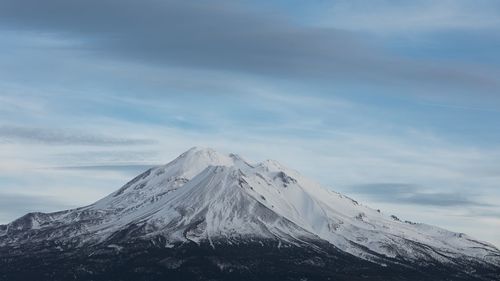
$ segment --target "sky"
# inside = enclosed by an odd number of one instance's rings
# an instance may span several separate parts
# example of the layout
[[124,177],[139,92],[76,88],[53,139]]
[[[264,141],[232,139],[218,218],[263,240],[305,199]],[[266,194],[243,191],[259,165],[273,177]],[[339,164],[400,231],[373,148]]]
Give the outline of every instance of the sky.
[[253,162],[275,159],[332,189],[350,196],[367,205],[407,220],[432,224],[500,245],[500,2],[493,0],[415,0],[411,1],[369,0],[324,1],[320,0],[233,1],[105,0],[0,0],[0,223],[7,223],[28,212],[39,211],[48,212],[90,204],[117,189],[140,172],[153,165],[165,164],[192,146],[210,147],[225,153],[236,153]]

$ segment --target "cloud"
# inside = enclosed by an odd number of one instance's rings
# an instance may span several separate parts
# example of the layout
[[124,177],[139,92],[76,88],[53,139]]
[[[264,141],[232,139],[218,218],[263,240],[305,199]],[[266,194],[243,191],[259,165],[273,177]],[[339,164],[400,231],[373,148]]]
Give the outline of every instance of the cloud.
[[445,0],[437,1],[429,0],[407,1],[375,0],[341,0],[333,2],[323,13],[328,16],[321,22],[327,25],[350,30],[368,30],[374,32],[397,32],[432,31],[448,29],[464,29],[469,30],[498,28],[500,24],[498,9],[498,2],[489,0],[472,1],[468,0]]
[[151,144],[155,141],[147,139],[140,139],[120,138],[74,131],[66,130],[42,128],[11,126],[2,126],[0,129],[0,141],[9,142],[24,141],[34,143],[68,145],[91,145],[98,146],[121,145],[134,145]]
[[75,166],[68,166],[54,167],[50,169],[59,170],[72,170],[79,171],[77,170],[86,171],[102,171],[121,172],[125,172],[133,174],[139,174],[144,171],[156,165],[143,165],[137,164],[139,165],[97,165]]
[[415,184],[395,183],[373,183],[369,184],[360,184],[351,186],[346,190],[352,193],[364,194],[372,198],[377,201],[402,204],[407,204],[426,205],[452,207],[459,206],[490,206],[490,204],[474,200],[474,196],[469,194],[465,194],[454,192],[425,192],[426,188]]
[[[107,165],[149,165],[153,163],[162,163],[166,159],[161,159],[160,154],[161,149],[155,150],[133,150],[128,147],[122,149],[110,148],[106,147],[105,149],[93,150],[85,149],[81,151],[73,149],[55,153],[53,153],[51,157],[58,163],[70,163],[70,165],[61,165],[64,166],[84,166]],[[155,138],[159,136],[150,135],[149,138]]]
[[31,0],[0,0],[0,26],[17,30],[40,31],[68,38],[79,38],[80,46],[74,48],[100,56],[144,62],[150,64],[234,71],[275,77],[320,80],[324,82],[352,80],[378,83],[407,85],[418,82],[420,88],[424,86],[473,89],[489,93],[500,85],[497,75],[469,66],[447,66],[390,56],[378,47],[358,34],[337,29],[302,26],[284,17],[277,17],[226,1],[210,2],[107,0],[70,1],[56,0],[41,1]]
[[473,210],[468,210],[465,214],[461,214],[460,216],[476,218],[479,217],[484,217],[488,218],[497,219],[497,221],[500,217],[500,209],[471,209]]

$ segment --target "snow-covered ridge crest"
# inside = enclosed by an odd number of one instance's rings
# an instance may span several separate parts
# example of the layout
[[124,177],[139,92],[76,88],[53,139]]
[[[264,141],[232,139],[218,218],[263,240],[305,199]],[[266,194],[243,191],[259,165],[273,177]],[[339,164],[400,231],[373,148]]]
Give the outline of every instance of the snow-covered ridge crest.
[[347,197],[328,189],[273,160],[250,164],[236,154],[223,154],[209,148],[195,147],[185,152],[168,164],[151,168],[106,197],[89,206],[50,214],[32,213],[0,228],[0,246],[50,240],[63,244],[72,243],[80,246],[94,243],[109,243],[118,244],[129,239],[147,239],[162,236],[168,246],[180,242],[210,243],[216,248],[216,241],[228,243],[240,243],[246,240],[265,239],[276,240],[278,246],[283,243],[303,245],[313,240],[326,241],[341,250],[365,259],[381,262],[386,259],[425,260],[453,263],[458,259],[468,259],[500,267],[500,251],[490,244],[478,241],[466,235],[452,232],[428,225],[404,222],[361,204]]

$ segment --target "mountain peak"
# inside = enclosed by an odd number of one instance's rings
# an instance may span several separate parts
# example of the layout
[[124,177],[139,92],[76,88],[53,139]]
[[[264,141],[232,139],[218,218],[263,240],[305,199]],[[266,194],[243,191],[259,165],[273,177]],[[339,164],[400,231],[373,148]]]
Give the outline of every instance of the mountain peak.
[[214,149],[210,147],[198,146],[194,146],[192,147],[180,155],[189,154],[201,153],[206,154],[217,154],[218,152]]
[[228,155],[220,153],[213,149],[212,148],[195,146],[183,153],[173,161],[169,163],[164,166],[170,170],[176,171],[179,175],[189,179],[193,177],[209,166],[233,166],[235,163],[234,159]]
[[210,159],[216,161],[216,162],[222,159],[226,160],[230,157],[229,156],[218,152],[214,149],[209,147],[194,146],[183,153],[177,158],[186,158],[198,160]]

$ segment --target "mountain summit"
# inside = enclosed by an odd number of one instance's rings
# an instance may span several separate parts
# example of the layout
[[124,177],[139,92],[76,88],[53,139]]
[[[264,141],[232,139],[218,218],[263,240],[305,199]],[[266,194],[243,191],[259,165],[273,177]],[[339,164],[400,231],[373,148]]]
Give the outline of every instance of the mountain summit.
[[251,165],[238,155],[217,153],[214,149],[194,147],[167,164],[151,168],[133,179],[115,192],[88,206],[52,213],[30,213],[6,225],[0,225],[0,280],[27,280],[32,277],[41,280],[153,280],[163,278],[170,280],[258,280],[303,280],[402,280],[497,280],[500,275],[500,251],[491,244],[478,241],[466,235],[419,223],[405,222],[363,205],[343,195],[329,190],[273,160]]

